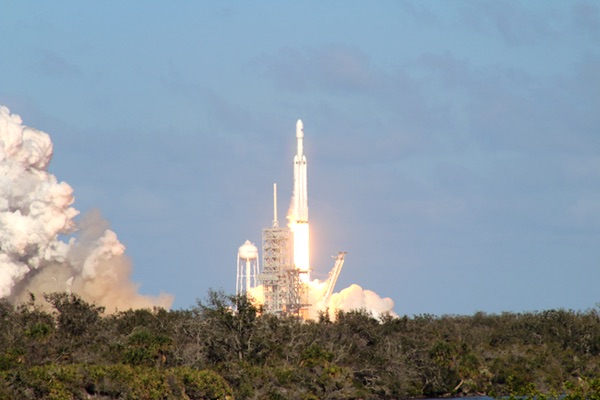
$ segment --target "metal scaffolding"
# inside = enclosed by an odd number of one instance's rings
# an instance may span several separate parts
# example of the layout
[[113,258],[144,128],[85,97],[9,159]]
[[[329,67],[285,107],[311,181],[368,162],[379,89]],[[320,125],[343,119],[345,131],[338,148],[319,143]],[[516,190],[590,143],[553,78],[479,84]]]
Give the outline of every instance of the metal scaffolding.
[[285,302],[285,282],[282,282],[282,276],[286,266],[289,265],[289,241],[290,233],[287,228],[272,227],[263,229],[262,242],[263,249],[262,256],[263,260],[262,265],[262,272],[259,276],[259,282],[263,286],[264,304],[264,311],[271,313],[281,313]]
[[335,263],[333,268],[330,272],[327,282],[327,287],[325,293],[324,300],[324,304],[328,304],[334,289],[336,283],[344,263],[345,256],[348,252],[338,252]]
[[290,230],[286,228],[281,228],[275,227],[263,229],[262,272],[259,276],[259,281],[263,288],[264,302],[264,311],[280,315],[292,315],[301,316],[303,311],[308,307],[307,300],[307,285],[300,281],[302,271],[290,265]]

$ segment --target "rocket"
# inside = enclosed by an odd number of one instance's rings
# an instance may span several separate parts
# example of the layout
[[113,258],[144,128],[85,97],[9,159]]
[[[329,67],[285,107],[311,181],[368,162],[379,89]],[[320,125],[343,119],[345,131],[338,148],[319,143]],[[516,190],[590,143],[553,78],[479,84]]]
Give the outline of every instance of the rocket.
[[294,172],[293,205],[294,207],[293,212],[296,222],[303,223],[308,223],[307,187],[307,161],[305,156],[303,153],[303,137],[304,139],[303,124],[299,118],[296,124],[297,154],[294,157]]

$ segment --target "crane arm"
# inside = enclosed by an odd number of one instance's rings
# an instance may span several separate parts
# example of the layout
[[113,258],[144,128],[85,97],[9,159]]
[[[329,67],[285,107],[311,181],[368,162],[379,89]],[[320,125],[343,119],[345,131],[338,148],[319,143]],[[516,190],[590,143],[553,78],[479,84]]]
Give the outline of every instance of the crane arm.
[[345,256],[348,252],[338,252],[334,265],[333,269],[330,271],[329,276],[327,282],[327,287],[324,298],[325,304],[328,304],[338,278],[344,263]]

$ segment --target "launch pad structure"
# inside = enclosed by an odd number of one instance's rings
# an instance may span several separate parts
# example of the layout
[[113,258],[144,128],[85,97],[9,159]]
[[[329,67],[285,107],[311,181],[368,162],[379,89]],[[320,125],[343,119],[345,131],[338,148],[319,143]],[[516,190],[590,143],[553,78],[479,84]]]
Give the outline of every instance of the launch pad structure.
[[[277,211],[277,184],[273,185],[273,207],[274,215],[272,225],[262,230],[262,269],[257,275],[258,259],[256,248],[248,241],[241,246],[238,253],[238,267],[236,287],[236,294],[251,294],[253,289],[260,289],[262,293],[254,293],[262,298],[262,305],[264,312],[283,316],[294,316],[306,319],[308,317],[310,276],[311,269],[309,265],[309,236],[307,178],[307,160],[303,150],[304,129],[302,121],[298,120],[296,124],[296,132],[297,150],[293,161],[294,183],[292,201],[287,217],[288,226],[279,226]],[[333,292],[334,287],[343,265],[346,252],[339,252],[332,270],[326,282],[324,297],[316,300],[319,305],[327,306]]]
[[309,306],[307,285],[301,281],[300,274],[305,272],[291,265],[290,249],[291,237],[291,230],[286,227],[279,227],[277,216],[277,199],[276,184],[274,184],[274,219],[271,227],[262,229],[262,272],[257,279],[263,288],[263,308],[265,312],[276,314],[300,316],[305,309]]

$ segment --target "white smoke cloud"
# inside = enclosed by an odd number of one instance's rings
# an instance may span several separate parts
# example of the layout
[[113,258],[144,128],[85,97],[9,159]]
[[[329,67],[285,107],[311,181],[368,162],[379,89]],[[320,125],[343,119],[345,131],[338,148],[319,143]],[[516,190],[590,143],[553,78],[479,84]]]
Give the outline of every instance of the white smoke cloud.
[[[72,188],[66,182],[60,182],[46,170],[53,154],[53,147],[49,135],[39,130],[24,126],[20,117],[10,113],[8,108],[0,105],[0,297],[7,297],[15,301],[23,300],[29,292],[39,294],[56,291],[68,291],[79,295],[86,300],[106,307],[109,312],[118,309],[138,308],[158,306],[169,308],[172,303],[172,296],[163,294],[155,298],[137,293],[138,286],[130,281],[131,264],[125,255],[125,248],[98,213],[94,212],[83,218],[77,226],[73,218],[80,213],[71,206],[74,200]],[[59,241],[59,235],[72,235],[68,242]]]
[[[325,299],[325,294],[328,282],[315,279],[307,283],[308,296],[307,300],[309,304],[306,317],[313,320],[318,319],[320,314],[324,312],[328,313],[330,319],[335,321],[337,311],[342,311],[347,312],[355,310],[364,310],[370,313],[374,318],[378,319],[384,315],[389,315],[393,317],[398,317],[397,313],[393,310],[394,306],[394,301],[390,298],[382,298],[376,293],[370,290],[364,289],[357,284],[353,284],[337,293],[333,293],[329,299]],[[260,285],[249,289],[247,294],[257,305],[264,304],[264,287]]]
[[327,285],[327,281],[322,282],[315,279],[308,284],[310,305],[308,314],[311,319],[316,319],[321,312],[328,312],[330,318],[335,321],[336,312],[339,310],[347,312],[354,310],[365,310],[370,313],[374,318],[378,318],[386,314],[396,317],[398,316],[394,311],[394,301],[390,298],[382,298],[376,293],[370,290],[364,289],[357,284],[353,284],[337,293],[333,293],[329,299],[325,299],[325,293]]
[[333,313],[337,310],[348,311],[362,309],[369,311],[376,319],[386,314],[397,317],[397,314],[393,311],[394,303],[391,298],[383,298],[373,291],[365,289],[356,284],[353,284],[338,293],[333,293],[328,304],[329,312]]

